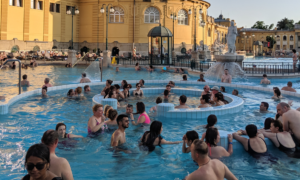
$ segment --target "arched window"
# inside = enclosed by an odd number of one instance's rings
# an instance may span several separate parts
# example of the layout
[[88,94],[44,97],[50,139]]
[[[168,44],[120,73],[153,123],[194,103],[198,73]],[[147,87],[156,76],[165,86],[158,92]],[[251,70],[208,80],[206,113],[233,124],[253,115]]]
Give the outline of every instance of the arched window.
[[40,47],[38,46],[34,46],[33,51],[40,51]]
[[57,49],[57,46],[53,46],[52,49]]
[[19,47],[17,46],[13,46],[11,50],[11,52],[15,52],[19,51]]
[[290,41],[293,41],[293,36],[290,36]]
[[201,23],[203,19],[201,14],[199,14],[199,26],[201,26]]
[[208,32],[208,37],[211,37],[211,29],[209,27]]
[[288,38],[284,35],[283,37],[283,41],[286,41],[287,39]]
[[160,15],[158,9],[154,7],[151,7],[147,8],[144,14],[144,22],[147,23],[159,23],[160,21]]
[[122,8],[118,7],[114,7],[114,13],[110,13],[110,23],[124,23],[124,12]]
[[181,25],[188,25],[188,15],[186,11],[182,9],[180,11],[179,9],[178,16],[178,24]]

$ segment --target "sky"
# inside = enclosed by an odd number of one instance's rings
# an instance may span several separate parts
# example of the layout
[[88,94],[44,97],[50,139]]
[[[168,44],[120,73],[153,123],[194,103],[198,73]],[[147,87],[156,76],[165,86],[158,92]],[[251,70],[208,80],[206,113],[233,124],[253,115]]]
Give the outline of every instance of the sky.
[[278,21],[286,17],[295,21],[293,22],[300,22],[300,0],[203,0],[209,2],[211,6],[208,10],[208,15],[216,18],[222,13],[225,18],[229,18],[236,21],[238,27],[245,27],[249,28],[254,25],[256,21],[264,21],[266,25],[274,24],[275,27]]

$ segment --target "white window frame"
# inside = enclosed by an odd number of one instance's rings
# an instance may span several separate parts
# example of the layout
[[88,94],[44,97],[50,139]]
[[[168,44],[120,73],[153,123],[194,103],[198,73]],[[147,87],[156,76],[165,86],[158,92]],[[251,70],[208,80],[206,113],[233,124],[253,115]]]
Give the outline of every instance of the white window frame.
[[184,9],[180,9],[178,12],[178,17],[177,15],[178,21],[178,25],[188,25],[188,14]]
[[[114,11],[115,12],[111,13],[110,14],[109,22],[112,23],[124,23],[124,10],[120,7],[113,7]],[[111,21],[111,20],[113,16],[113,21]],[[116,21],[116,17],[117,19],[119,21]]]
[[[157,8],[153,7],[148,7],[145,12],[144,15],[144,23],[150,23],[155,24],[160,23],[160,14]],[[153,22],[151,22],[152,18],[151,20],[151,16],[153,18]]]

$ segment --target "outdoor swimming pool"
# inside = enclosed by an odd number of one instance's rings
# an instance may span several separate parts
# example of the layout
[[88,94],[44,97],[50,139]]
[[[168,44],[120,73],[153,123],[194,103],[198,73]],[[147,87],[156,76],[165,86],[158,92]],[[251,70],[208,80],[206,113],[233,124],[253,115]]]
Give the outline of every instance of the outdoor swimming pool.
[[[113,131],[106,132],[95,138],[87,138],[87,125],[88,119],[92,114],[92,97],[100,92],[103,87],[97,86],[92,86],[92,92],[85,94],[86,99],[79,101],[66,98],[67,89],[48,93],[49,98],[44,99],[39,96],[32,96],[26,99],[21,100],[10,107],[8,115],[0,115],[0,136],[1,140],[0,147],[0,165],[1,163],[0,174],[4,175],[2,179],[6,180],[11,179],[19,179],[24,176],[27,172],[24,168],[24,157],[28,148],[33,144],[39,142],[44,132],[48,129],[54,129],[57,122],[64,122],[67,126],[67,132],[84,136],[84,139],[76,141],[69,141],[59,145],[56,155],[66,158],[69,162],[73,171],[74,179],[167,179],[181,179],[198,168],[192,160],[190,154],[183,154],[181,151],[182,144],[174,145],[163,145],[162,148],[158,147],[150,154],[139,150],[138,145],[138,141],[142,135],[150,127],[137,127],[132,125],[126,130],[127,142],[125,146],[134,153],[129,154],[119,153],[113,153],[110,148],[110,139]],[[233,152],[233,156],[221,159],[236,176],[239,179],[247,180],[260,179],[298,179],[300,175],[299,170],[300,160],[288,157],[274,147],[269,149],[271,154],[277,158],[277,163],[271,163],[264,161],[257,161],[243,151],[239,152]],[[276,105],[280,102],[269,99],[273,94],[259,91],[240,89],[240,94],[245,98],[245,105],[242,111],[228,116],[218,116],[218,122],[216,127],[220,130],[231,132],[244,129],[247,124],[253,123],[262,129],[264,120],[266,117],[274,117],[276,112]],[[187,130],[196,130],[200,135],[206,130],[197,126],[206,124],[206,119],[177,119],[159,118],[151,116],[151,120],[160,120],[163,124],[163,130],[162,134],[165,139],[171,141],[180,141]],[[134,104],[138,101],[144,101],[147,111],[155,104],[154,99],[159,95],[151,95],[143,98],[131,98],[127,103]],[[261,100],[270,103],[269,112],[263,114],[258,111]],[[282,101],[286,102],[291,99],[295,100],[293,108],[300,107],[299,98],[286,96]],[[146,87],[160,87],[165,86],[165,84],[146,84]],[[175,86],[177,87],[201,89],[204,86]],[[175,94],[172,101],[178,104],[178,97],[181,94]],[[193,99],[188,103],[197,103],[195,98],[187,97]],[[118,109],[119,114],[125,112],[125,109]],[[231,92],[233,88],[227,88],[227,92]]]

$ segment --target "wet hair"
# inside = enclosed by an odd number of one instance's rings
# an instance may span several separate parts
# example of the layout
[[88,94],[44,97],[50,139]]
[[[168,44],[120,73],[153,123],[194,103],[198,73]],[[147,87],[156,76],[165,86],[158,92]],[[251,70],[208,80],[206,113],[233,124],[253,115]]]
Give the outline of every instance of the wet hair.
[[187,131],[186,133],[186,137],[189,142],[191,139],[192,143],[195,139],[199,139],[199,136],[197,132],[193,130],[191,131]]
[[176,84],[172,81],[169,81],[169,83],[174,85]]
[[187,76],[185,75],[183,75],[183,80],[187,80]]
[[250,124],[246,126],[246,129],[247,135],[250,137],[248,138],[252,138],[256,136],[257,134],[257,126],[253,124]]
[[44,144],[40,143],[39,144],[35,144],[30,147],[27,152],[25,158],[25,167],[26,165],[28,160],[31,156],[36,157],[41,159],[45,162],[50,163],[50,152],[49,148]]
[[156,104],[158,104],[162,103],[162,98],[161,97],[157,97],[156,102]]
[[88,87],[89,89],[89,85],[85,85],[84,88],[84,90],[85,92]]
[[145,112],[145,106],[143,102],[138,102],[136,103],[137,109],[137,113],[135,114],[140,114],[144,112]]
[[153,66],[152,65],[148,66],[151,68],[149,69],[153,69]]
[[82,73],[82,76],[85,77],[86,77],[86,73]]
[[108,88],[103,92],[105,93],[104,97],[106,97],[108,94],[109,96],[110,90],[111,92],[110,88]]
[[205,128],[207,128],[207,129],[213,126],[217,123],[217,117],[213,114],[212,114],[208,116],[207,120],[207,124]]
[[98,109],[99,108],[104,106],[101,104],[95,104],[92,108],[93,112],[96,112]]
[[49,83],[50,81],[50,79],[49,78],[45,78],[44,82],[45,80],[45,83]]
[[221,100],[222,102],[223,96],[222,98],[223,94],[220,92],[219,92],[215,94],[215,97],[219,100],[217,101]]
[[270,129],[271,121],[275,120],[274,119],[270,117],[268,118],[266,118],[264,124],[264,128],[265,130]]
[[48,146],[53,145],[55,142],[59,137],[58,133],[56,132],[58,131],[51,130],[47,130],[43,135],[42,139],[41,139],[43,144],[47,145]]
[[108,79],[107,81],[110,85],[114,82],[112,80]]
[[139,85],[143,86],[139,83],[136,83],[136,87]]
[[139,80],[142,81],[142,85],[144,85],[145,81],[143,79]]
[[294,53],[296,53],[296,50],[294,49],[291,51]]
[[105,105],[104,108],[104,114],[107,118],[108,114],[108,110],[113,107],[109,105]]
[[269,123],[273,124],[274,127],[278,127],[278,131],[281,132],[283,132],[283,126],[281,122],[277,120],[273,120]]
[[[155,148],[155,146],[153,144],[156,139],[156,138],[163,139],[160,134],[161,133],[162,123],[159,121],[153,121],[150,126],[150,131],[146,131],[143,136],[142,139],[142,140],[146,140],[143,142],[142,141],[143,145],[147,146],[149,151],[153,151]],[[149,134],[147,138],[147,141],[146,139],[146,135]],[[160,146],[161,148],[160,142],[160,140],[158,146]]]
[[239,90],[234,89],[233,91],[236,93],[237,96],[239,92],[237,91]]
[[206,143],[204,141],[196,139],[195,141],[194,139],[193,145],[194,143],[194,148],[196,152],[197,153],[203,155],[207,155],[208,153],[208,147]]
[[117,121],[118,126],[120,121],[121,122],[125,116],[126,117],[128,118],[128,116],[124,114],[120,114],[119,116],[118,114]]
[[81,94],[82,92],[82,88],[81,87],[77,87],[75,90],[77,94]]
[[167,96],[169,95],[169,91],[168,90],[164,90],[164,95]]
[[267,111],[269,107],[269,104],[266,102],[261,102],[264,106],[264,108],[265,106]]
[[203,77],[204,79],[204,74],[200,74],[200,78]]
[[287,86],[292,87],[292,82],[290,80],[287,84]]
[[221,86],[220,89],[221,92],[225,92],[225,87],[223,86]]
[[210,94],[204,94],[206,95],[202,95],[200,98],[201,100],[201,98],[205,100],[206,103],[209,103],[210,101]]
[[49,87],[45,86],[43,88],[42,86],[42,91],[43,89],[46,90],[47,93],[47,88]]
[[117,90],[120,89],[120,86],[117,84],[114,85],[114,86]]
[[110,87],[114,87],[114,88],[110,90],[108,94],[108,98],[112,98],[114,91],[116,91],[115,87],[113,86]]
[[263,74],[263,77],[267,77],[267,74]]
[[182,103],[186,103],[187,99],[188,98],[184,95],[182,95],[180,96],[180,100]]
[[27,79],[27,75],[25,73],[22,77],[24,80]]
[[280,98],[281,92],[278,88],[275,88],[274,91],[278,98],[279,96]]
[[113,109],[109,109],[107,112],[106,117],[107,117],[112,120],[114,120],[118,114],[118,112],[117,111]]
[[140,64],[138,63],[137,62],[135,66],[138,66]]
[[217,146],[215,142],[216,138],[217,140],[218,133],[218,129],[216,128],[208,128],[206,131],[205,139],[206,143],[208,143],[212,146]]
[[123,80],[121,81],[125,84],[124,85],[128,84],[126,80]]
[[58,123],[56,126],[55,130],[58,131],[59,127],[61,126],[65,126],[66,129],[66,125],[63,123]]

